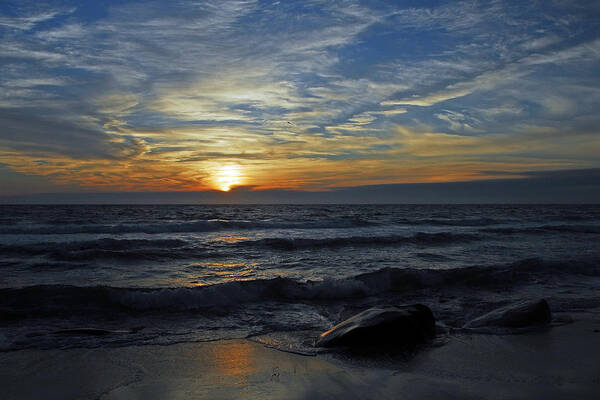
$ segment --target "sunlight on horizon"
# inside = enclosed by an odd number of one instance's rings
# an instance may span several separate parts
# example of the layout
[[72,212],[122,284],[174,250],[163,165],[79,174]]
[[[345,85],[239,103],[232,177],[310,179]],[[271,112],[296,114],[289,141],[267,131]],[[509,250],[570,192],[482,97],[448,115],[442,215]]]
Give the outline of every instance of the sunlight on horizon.
[[216,189],[226,192],[231,190],[232,187],[239,185],[242,183],[241,171],[239,166],[231,164],[220,167],[214,176],[213,181],[215,185]]

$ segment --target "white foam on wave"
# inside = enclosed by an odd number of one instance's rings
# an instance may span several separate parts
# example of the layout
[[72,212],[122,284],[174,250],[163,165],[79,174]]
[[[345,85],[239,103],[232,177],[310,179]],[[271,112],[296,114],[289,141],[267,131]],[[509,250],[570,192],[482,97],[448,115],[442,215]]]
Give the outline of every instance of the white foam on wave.
[[320,221],[302,221],[298,222],[290,221],[281,221],[277,222],[258,220],[251,221],[247,220],[201,220],[186,222],[164,222],[153,224],[144,223],[132,224],[73,224],[57,225],[53,224],[21,225],[8,225],[0,226],[0,234],[81,234],[86,233],[105,234],[142,233],[150,234],[169,233],[182,233],[209,232],[227,230],[287,229],[340,229],[375,225],[374,223],[357,218],[333,218]]
[[417,232],[409,236],[399,235],[373,236],[352,236],[321,238],[317,239],[313,238],[283,238],[277,237],[243,241],[237,243],[241,246],[261,246],[281,250],[292,250],[310,248],[344,247],[347,246],[390,246],[407,244],[426,245],[441,245],[470,242],[483,239],[480,236],[466,233],[444,232]]
[[547,279],[554,279],[558,276],[579,275],[593,277],[600,277],[600,264],[597,259],[559,262],[536,259],[526,259],[509,265],[479,266],[441,270],[405,268],[387,268],[346,278],[311,281],[298,281],[288,278],[261,279],[229,282],[197,287],[183,287],[154,289],[132,288],[117,288],[104,286],[86,287],[52,285],[0,290],[0,310],[10,315],[46,314],[59,315],[76,313],[105,312],[112,310],[126,313],[143,311],[162,312],[196,310],[206,312],[217,310],[224,312],[228,308],[269,301],[294,303],[303,301],[334,302],[371,296],[384,296],[388,293],[411,293],[424,289],[445,289],[454,287],[481,288],[508,288],[518,285],[542,282]]

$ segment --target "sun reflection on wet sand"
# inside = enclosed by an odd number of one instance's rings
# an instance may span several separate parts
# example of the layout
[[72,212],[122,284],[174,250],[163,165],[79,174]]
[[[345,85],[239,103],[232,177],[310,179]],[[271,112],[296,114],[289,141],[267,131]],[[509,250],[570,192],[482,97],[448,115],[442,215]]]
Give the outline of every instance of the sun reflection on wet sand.
[[248,384],[249,377],[256,373],[260,367],[257,363],[257,356],[255,353],[255,347],[247,343],[239,342],[220,343],[211,347],[214,365],[219,379],[223,379],[230,384],[237,385],[244,385]]

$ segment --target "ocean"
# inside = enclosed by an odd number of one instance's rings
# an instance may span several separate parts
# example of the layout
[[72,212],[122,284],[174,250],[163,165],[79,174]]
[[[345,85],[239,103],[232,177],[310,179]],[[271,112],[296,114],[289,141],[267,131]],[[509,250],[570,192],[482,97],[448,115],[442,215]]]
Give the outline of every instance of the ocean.
[[246,337],[282,350],[311,354],[316,335],[357,312],[375,305],[422,303],[430,307],[439,323],[458,329],[469,320],[496,307],[522,299],[547,298],[554,315],[582,313],[600,306],[600,206],[592,205],[45,205],[0,206],[0,351],[179,343]]

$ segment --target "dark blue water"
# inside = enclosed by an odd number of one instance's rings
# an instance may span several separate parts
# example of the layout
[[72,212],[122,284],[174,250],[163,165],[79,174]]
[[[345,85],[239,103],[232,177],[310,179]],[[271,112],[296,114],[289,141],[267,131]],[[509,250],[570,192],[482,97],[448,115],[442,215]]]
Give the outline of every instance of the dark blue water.
[[[276,338],[285,345],[298,345],[299,332],[319,331],[354,311],[375,304],[420,301],[429,305],[449,324],[460,325],[469,315],[516,298],[546,296],[558,312],[596,308],[600,258],[600,206],[464,205],[216,206],[0,206],[0,298],[1,348],[92,346],[140,343],[167,343],[247,336]],[[144,327],[133,333],[113,333],[98,337],[52,333],[83,326],[117,330]]]

